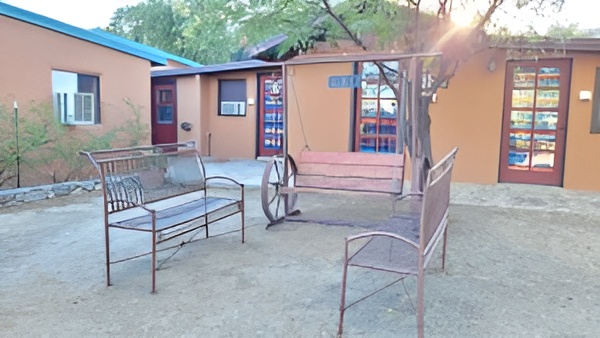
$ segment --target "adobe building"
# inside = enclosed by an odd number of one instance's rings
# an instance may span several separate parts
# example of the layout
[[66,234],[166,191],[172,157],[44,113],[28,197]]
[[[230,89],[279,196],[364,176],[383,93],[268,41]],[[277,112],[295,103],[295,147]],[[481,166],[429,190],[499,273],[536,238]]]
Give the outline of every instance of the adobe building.
[[121,125],[124,121],[133,118],[133,113],[124,103],[125,98],[143,109],[142,123],[150,124],[150,107],[151,103],[150,72],[153,67],[165,68],[199,66],[199,64],[148,46],[131,41],[97,29],[86,30],[0,2],[0,43],[3,47],[0,56],[0,104],[12,108],[15,100],[21,112],[27,112],[31,104],[49,103],[53,105],[57,119],[75,128],[89,132],[103,133]]
[[[438,90],[436,102],[430,105],[432,139],[434,160],[438,159],[456,146],[460,148],[453,176],[454,181],[487,184],[503,182],[560,186],[571,189],[600,191],[600,179],[596,176],[600,163],[600,101],[597,75],[600,64],[600,42],[585,40],[558,44],[549,42],[536,45],[495,47],[476,54],[460,67],[445,89]],[[168,80],[177,86],[179,111],[188,114],[184,118],[198,128],[186,138],[199,140],[203,154],[221,158],[254,158],[282,152],[281,132],[282,90],[288,92],[288,151],[293,157],[305,148],[321,151],[358,151],[393,152],[398,129],[392,117],[398,104],[373,71],[372,65],[358,62],[336,63],[315,63],[320,55],[304,55],[287,61],[288,88],[282,88],[281,73],[281,64],[249,61],[228,64],[227,68],[214,68],[209,72],[200,72],[201,68],[178,71],[153,72],[153,82]],[[357,88],[331,88],[331,76],[360,75],[363,83]],[[234,80],[244,84],[246,95],[236,96]],[[232,108],[228,102],[234,102],[239,108]]]

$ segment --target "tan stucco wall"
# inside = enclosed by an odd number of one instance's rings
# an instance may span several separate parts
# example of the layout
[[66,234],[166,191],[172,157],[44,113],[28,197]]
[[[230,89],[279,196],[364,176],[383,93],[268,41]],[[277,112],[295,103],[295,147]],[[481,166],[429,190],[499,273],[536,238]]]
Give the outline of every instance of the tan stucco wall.
[[[438,90],[437,102],[430,105],[433,160],[437,162],[455,146],[459,147],[457,158],[453,172],[453,180],[459,182],[468,182],[490,184],[498,182],[498,174],[501,138],[505,69],[505,53],[501,51],[487,51],[475,55],[466,63],[461,65],[454,77],[450,78],[448,88]],[[492,59],[496,64],[496,70],[491,72],[487,69],[489,63]]]
[[253,99],[256,103],[257,99],[257,76],[255,71],[244,71],[242,72],[232,72],[209,75],[201,75],[201,77],[207,79],[202,81],[202,109],[201,113],[203,118],[207,119],[207,127],[204,133],[203,138],[208,141],[208,132],[211,135],[210,150],[207,143],[205,149],[210,152],[211,156],[221,159],[248,158],[254,158],[256,154],[257,124],[256,104],[246,106],[246,116],[218,116],[218,84],[220,79],[229,79],[246,80],[247,99]]
[[[288,67],[288,127],[289,139],[288,152],[293,156],[297,156],[307,143],[311,150],[320,151],[350,151],[350,132],[351,120],[355,114],[351,111],[352,98],[350,89],[334,89],[328,88],[328,77],[334,75],[351,75],[354,67],[349,63],[340,63],[338,64],[323,64],[294,66]],[[302,129],[302,124],[304,127],[305,141]]]
[[[437,102],[430,105],[432,123],[431,127],[434,161],[438,160],[455,146],[460,147],[453,175],[453,181],[486,184],[498,183],[499,162],[502,127],[505,74],[507,53],[502,50],[488,50],[472,56],[466,63],[461,65],[456,74],[450,81],[449,88],[438,90]],[[351,66],[347,64],[295,66],[290,76],[294,81],[294,89],[290,89],[289,113],[289,151],[294,156],[304,145],[295,99],[297,94],[303,123],[311,149],[325,151],[348,151],[351,102],[350,90],[327,89],[327,78],[332,75],[351,74]],[[579,100],[579,91],[584,90],[594,91],[595,68],[600,66],[600,57],[581,54],[572,54],[565,57],[574,57],[571,82],[571,96],[568,115],[566,150],[563,186],[568,189],[576,189],[600,191],[600,180],[597,173],[600,165],[600,134],[590,134],[592,101],[583,102]],[[488,70],[490,61],[495,61],[496,69],[492,71]],[[410,179],[410,168],[405,177]],[[410,167],[410,158],[406,166]]]
[[[431,104],[432,128],[432,136],[434,159],[437,160],[455,145],[460,148],[453,177],[457,181],[489,184],[496,183],[498,178],[500,144],[504,94],[506,55],[504,51],[495,50],[475,55],[465,64],[461,66],[455,77],[451,78],[449,88],[440,90],[438,96],[438,104]],[[579,92],[583,90],[594,91],[595,69],[600,66],[600,57],[586,54],[570,54],[564,57],[573,58],[572,69],[570,98],[569,102],[563,183],[563,187],[568,189],[600,191],[600,179],[597,174],[600,163],[600,153],[593,150],[600,149],[600,134],[589,134],[593,101],[579,101]],[[498,67],[494,72],[488,72],[487,65],[493,59]]]
[[571,189],[589,190],[600,191],[600,141],[600,134],[590,134],[590,128],[592,109],[592,101],[579,101],[579,92],[585,90],[594,92],[595,69],[600,66],[600,56],[582,55],[574,55],[571,83],[571,95],[568,120],[564,177],[564,187]]
[[[4,46],[0,55],[0,102],[11,107],[13,100],[18,100],[21,112],[26,112],[31,101],[52,103],[52,69],[100,76],[101,125],[79,126],[70,128],[85,132],[102,133],[119,126],[127,119],[133,119],[132,110],[122,101],[127,97],[133,104],[141,108],[142,122],[150,125],[150,62],[127,54],[23,22],[0,16],[0,45]],[[148,134],[148,144],[150,139]]]
[[[490,50],[473,55],[468,62],[460,66],[455,76],[450,80],[449,88],[438,90],[437,102],[430,105],[434,162],[438,160],[455,146],[460,147],[453,175],[453,181],[487,184],[498,183],[499,160],[502,126],[506,57],[505,50]],[[350,89],[330,89],[327,84],[329,75],[352,75],[352,64],[315,64],[288,67],[288,93],[289,153],[296,157],[305,144],[304,131],[308,145],[314,151],[351,151],[350,128],[354,113],[352,109],[352,94]],[[218,79],[247,79],[247,97],[257,100],[257,71],[202,75],[198,81],[191,77],[178,80],[179,113],[181,118],[199,106],[200,114],[196,119],[199,126],[197,134],[183,136],[197,137],[203,154],[208,155],[208,132],[212,135],[210,152],[212,156],[219,158],[253,158],[256,153],[256,105],[247,107],[247,117],[232,117],[218,116]],[[564,176],[564,188],[600,191],[600,181],[597,177],[597,170],[600,166],[600,156],[594,149],[600,149],[600,135],[589,133],[592,105],[591,101],[583,102],[578,99],[580,90],[594,90],[595,67],[600,66],[600,57],[579,54],[574,56],[568,122]],[[496,69],[492,71],[488,70],[489,61],[495,61]],[[193,104],[181,102],[184,95],[186,100],[192,100]],[[193,92],[200,87],[200,98]],[[410,169],[405,178],[410,179]],[[411,166],[408,158],[407,167]]]
[[[178,123],[177,130],[177,142],[197,141],[197,149],[202,149],[201,140],[202,125],[200,117],[201,113],[201,80],[200,75],[194,75],[192,76],[178,77],[176,82],[177,100],[177,119]],[[185,131],[180,127],[183,122],[188,122],[192,124],[192,128],[191,131]]]

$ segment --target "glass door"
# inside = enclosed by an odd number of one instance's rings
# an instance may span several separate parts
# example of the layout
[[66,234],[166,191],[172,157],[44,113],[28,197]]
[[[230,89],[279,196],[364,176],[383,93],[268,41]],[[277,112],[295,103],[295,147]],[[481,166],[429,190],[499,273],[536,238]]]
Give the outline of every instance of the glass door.
[[358,90],[357,109],[358,107],[355,147],[356,151],[364,152],[383,153],[396,153],[396,136],[398,103],[393,90],[390,85],[399,88],[399,84],[398,70],[399,62],[382,62],[387,80],[381,75],[378,67],[372,62],[365,62],[359,65],[359,69],[361,76],[361,86]]
[[259,125],[258,156],[271,156],[282,153],[283,149],[283,96],[283,81],[280,73],[275,73],[271,74],[259,74]]
[[566,119],[568,106],[570,74],[570,60],[541,60],[537,62],[509,62],[507,68],[506,89],[504,111],[504,118],[501,153],[501,164],[499,180],[505,182],[557,185],[562,185],[562,177],[563,167]]

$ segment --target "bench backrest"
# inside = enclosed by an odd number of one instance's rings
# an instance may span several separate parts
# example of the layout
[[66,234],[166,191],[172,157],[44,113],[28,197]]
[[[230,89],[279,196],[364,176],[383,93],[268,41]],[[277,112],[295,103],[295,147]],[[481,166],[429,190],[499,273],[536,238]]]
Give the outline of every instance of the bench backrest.
[[87,156],[98,171],[103,189],[104,201],[107,207],[107,212],[110,213],[135,207],[136,205],[160,200],[165,198],[205,189],[205,173],[204,166],[193,142],[188,143],[168,144],[83,152],[81,153]]
[[458,148],[454,149],[428,171],[426,184],[424,188],[423,197],[421,208],[420,240],[419,247],[421,254],[425,256],[425,265],[426,265],[437,243],[442,237],[447,225],[450,196],[451,176],[455,158]]
[[379,154],[355,152],[326,152],[302,151],[297,163],[298,171],[295,186],[300,187],[337,190],[402,194],[404,174],[404,154]]

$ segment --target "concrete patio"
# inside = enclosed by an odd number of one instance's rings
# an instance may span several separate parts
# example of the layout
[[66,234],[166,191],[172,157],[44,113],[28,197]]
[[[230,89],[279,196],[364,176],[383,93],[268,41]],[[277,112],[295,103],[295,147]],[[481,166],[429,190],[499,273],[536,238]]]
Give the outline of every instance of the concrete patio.
[[[363,230],[358,227],[295,223],[283,223],[265,230],[266,220],[260,206],[259,184],[265,162],[253,161],[207,162],[208,174],[227,174],[247,184],[247,242],[241,245],[239,232],[225,234],[185,245],[161,267],[157,275],[158,294],[150,295],[149,257],[113,265],[113,287],[105,287],[103,225],[100,194],[95,191],[0,209],[0,336],[128,336],[239,337],[335,337],[337,326],[344,236]],[[442,273],[439,260],[432,262],[426,276],[425,303],[425,332],[428,337],[596,337],[600,332],[600,246],[600,194],[572,191],[551,187],[503,184],[488,186],[457,183],[453,185],[447,269]],[[347,310],[346,337],[411,337],[416,335],[416,321],[411,303],[415,303],[416,290],[414,277],[408,279]],[[364,223],[388,217],[390,205],[386,199],[371,197],[305,194],[298,199],[305,215],[330,213],[331,217],[350,218]],[[388,275],[352,270],[348,298],[358,297],[391,279]],[[149,244],[146,237],[113,231],[112,248],[117,252]],[[239,226],[235,217],[212,229],[212,234],[234,230]],[[172,252],[166,251],[158,258],[164,261]]]

